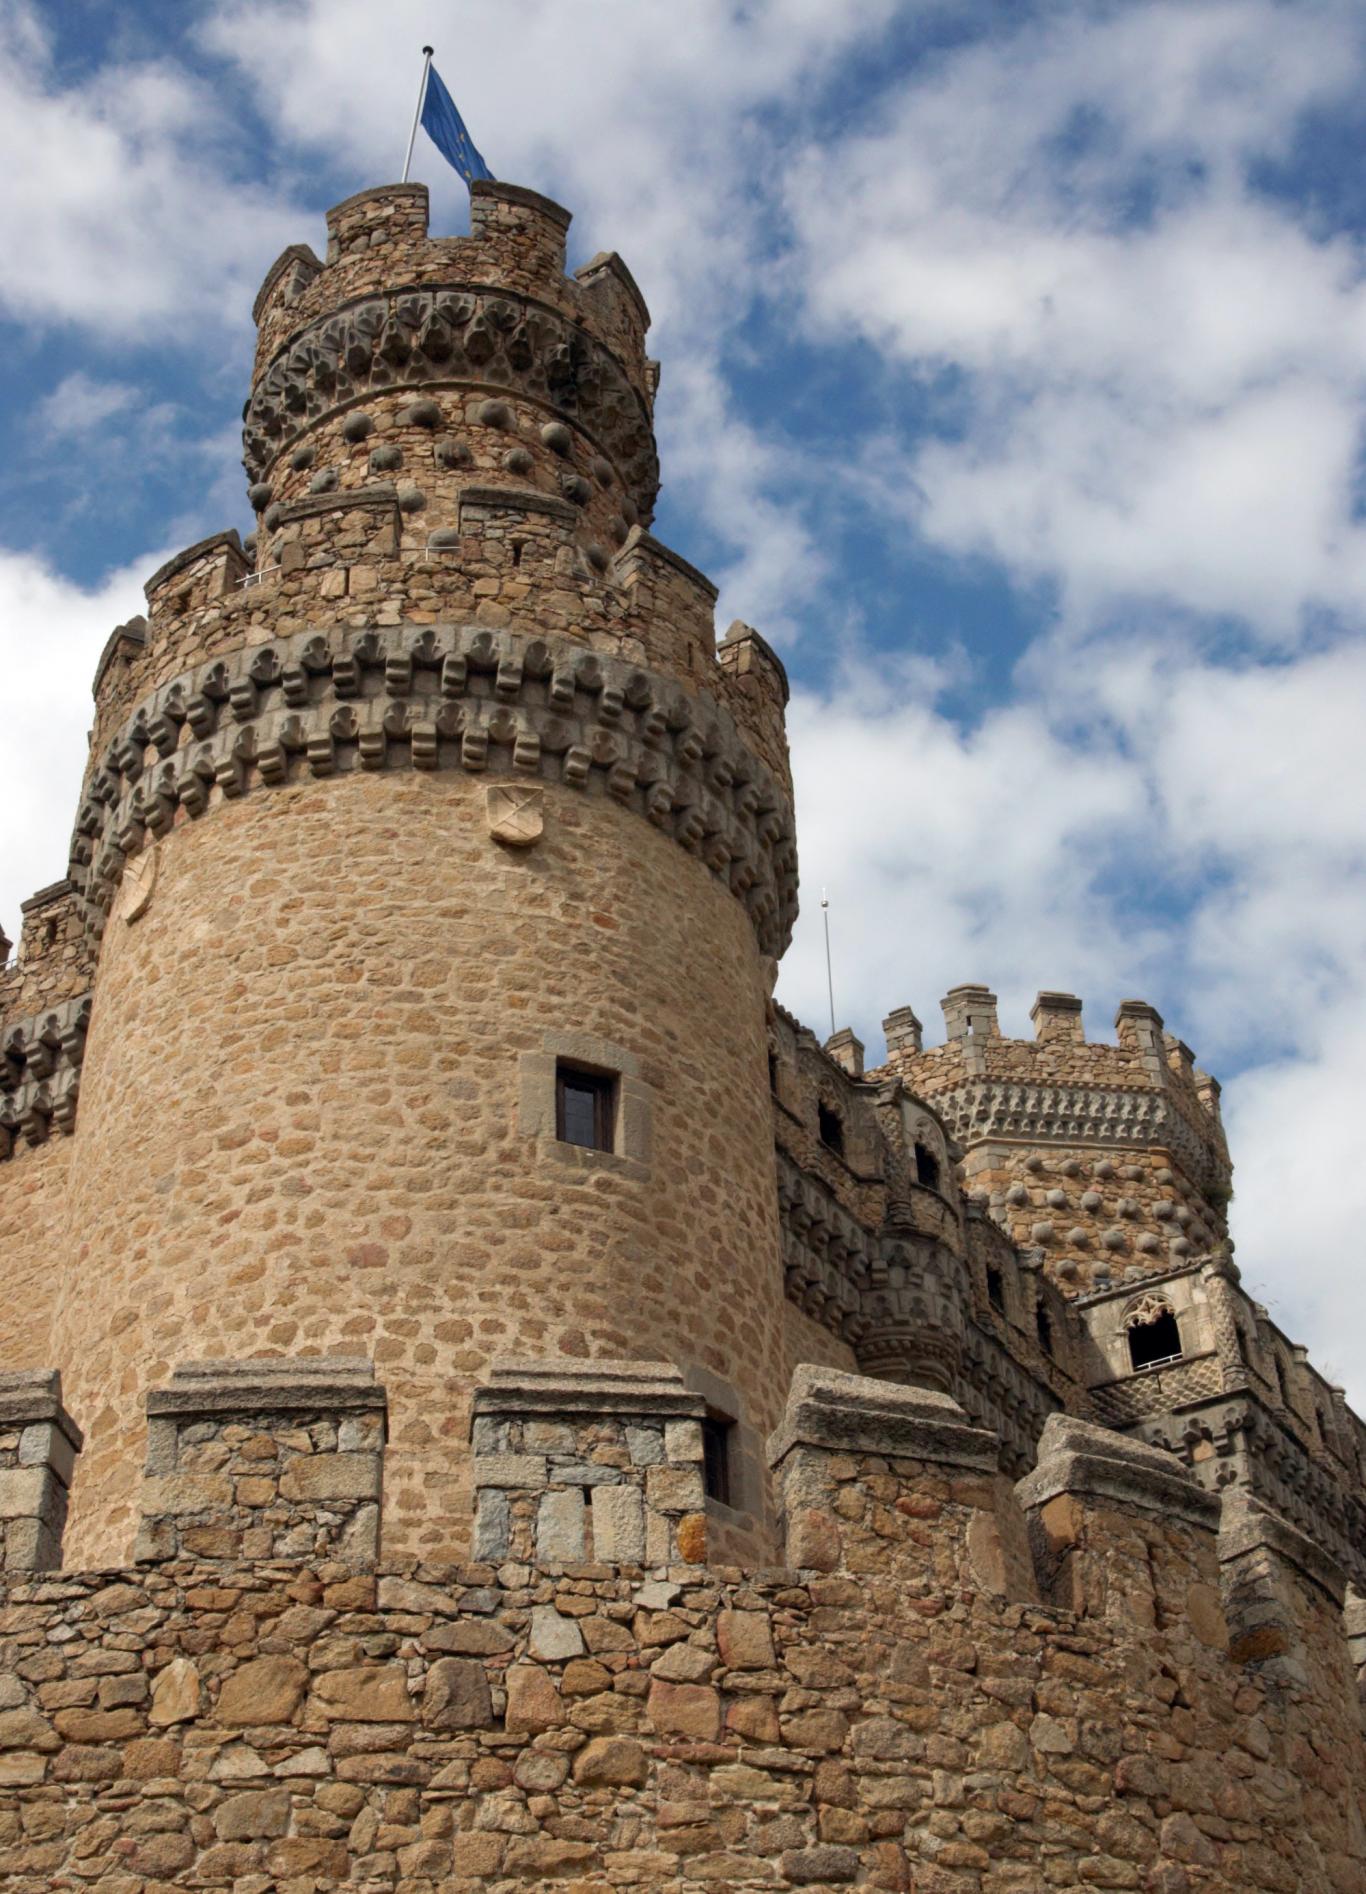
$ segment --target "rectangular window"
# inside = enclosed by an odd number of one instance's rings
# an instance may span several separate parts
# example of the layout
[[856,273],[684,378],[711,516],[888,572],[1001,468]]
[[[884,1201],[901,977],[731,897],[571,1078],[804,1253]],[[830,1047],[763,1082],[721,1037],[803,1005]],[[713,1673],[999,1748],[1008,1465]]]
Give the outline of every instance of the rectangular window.
[[729,1439],[732,1423],[723,1417],[709,1414],[702,1421],[704,1491],[707,1497],[725,1505],[731,1505],[731,1492]]
[[585,1148],[611,1152],[615,1147],[616,1105],[616,1080],[613,1075],[587,1071],[559,1061],[556,1070],[556,1136],[558,1140]]

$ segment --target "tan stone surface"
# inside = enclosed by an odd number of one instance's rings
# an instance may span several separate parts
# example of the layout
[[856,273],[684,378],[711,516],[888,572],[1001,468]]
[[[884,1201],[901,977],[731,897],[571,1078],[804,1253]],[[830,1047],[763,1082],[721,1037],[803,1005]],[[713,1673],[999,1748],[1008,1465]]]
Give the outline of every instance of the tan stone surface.
[[[67,1544],[75,1561],[118,1556],[129,1544],[141,1434],[139,1390],[162,1381],[192,1335],[197,1356],[364,1350],[393,1391],[385,1482],[385,1549],[436,1552],[462,1544],[469,1507],[461,1442],[469,1387],[491,1358],[509,1349],[696,1360],[741,1387],[761,1429],[773,1425],[784,1379],[770,1147],[744,1101],[763,1082],[762,978],[747,916],[705,871],[628,811],[547,787],[547,836],[528,857],[498,849],[484,831],[482,786],[470,778],[357,775],[223,808],[165,844],[156,904],[136,927],[106,936],[100,1003],[86,1059],[73,1226],[82,1230],[53,1346],[69,1369],[67,1403],[91,1419]],[[647,1182],[530,1143],[518,1129],[517,1056],[569,1022],[632,1049],[655,1091],[654,1167]],[[131,1111],[145,1130],[140,1163],[128,1165],[122,1125]],[[194,1125],[179,1104],[197,1097]]]

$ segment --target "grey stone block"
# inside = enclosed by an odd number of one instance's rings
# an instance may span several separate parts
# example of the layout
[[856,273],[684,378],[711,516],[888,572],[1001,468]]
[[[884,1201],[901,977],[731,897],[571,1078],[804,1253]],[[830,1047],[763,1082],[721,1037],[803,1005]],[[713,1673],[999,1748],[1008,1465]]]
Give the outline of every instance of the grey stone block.
[[591,1509],[594,1555],[597,1560],[612,1563],[641,1564],[645,1556],[645,1513],[640,1488],[633,1486],[625,1486],[614,1489],[598,1488],[591,1495]]
[[545,1493],[539,1504],[536,1527],[536,1557],[540,1564],[561,1564],[582,1562],[585,1556],[585,1509],[583,1493],[577,1488]]
[[907,1387],[805,1364],[795,1371],[783,1421],[768,1442],[768,1462],[774,1467],[797,1445],[842,1453],[870,1453],[985,1471],[996,1470],[999,1448],[996,1436],[971,1426],[963,1410],[949,1396],[927,1388]]

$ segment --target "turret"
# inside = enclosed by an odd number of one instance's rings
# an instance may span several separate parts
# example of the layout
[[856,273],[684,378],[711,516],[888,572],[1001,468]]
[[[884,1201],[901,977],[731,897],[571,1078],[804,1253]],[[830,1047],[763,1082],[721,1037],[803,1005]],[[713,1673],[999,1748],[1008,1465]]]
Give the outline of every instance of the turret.
[[[379,1550],[428,1555],[469,1549],[468,1391],[493,1356],[666,1360],[705,1398],[711,1425],[747,1465],[779,1411],[782,1310],[771,1136],[752,1103],[764,1094],[766,997],[795,913],[796,876],[780,663],[750,627],[735,626],[718,662],[711,583],[647,532],[658,483],[645,305],[624,263],[607,254],[564,276],[567,212],[533,192],[476,184],[470,236],[431,239],[421,186],[365,191],[329,213],[326,259],[293,245],[271,270],[255,307],[260,336],[243,437],[255,535],[214,535],[172,560],[149,582],[147,622],[114,635],[100,669],[91,764],[73,843],[71,885],[99,960],[69,1204],[74,1239],[57,1293],[52,1349],[88,1429],[67,1540],[77,1559],[124,1556],[137,1525],[138,1401],[188,1360],[368,1354],[391,1392]],[[758,1550],[765,1505],[754,1493],[717,1523],[719,1545]]]

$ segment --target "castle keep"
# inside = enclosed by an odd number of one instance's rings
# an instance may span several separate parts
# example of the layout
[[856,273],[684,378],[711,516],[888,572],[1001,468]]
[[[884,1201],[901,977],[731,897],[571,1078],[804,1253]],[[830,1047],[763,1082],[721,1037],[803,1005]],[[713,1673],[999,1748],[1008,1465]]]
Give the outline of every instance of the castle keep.
[[1359,1665],[1366,1670],[1363,1423],[1243,1289],[1225,1228],[1231,1173],[1215,1083],[1146,1003],[1122,1002],[1111,1040],[1087,1038],[1075,996],[1040,992],[1030,1039],[1007,1036],[985,986],[953,988],[934,1047],[908,1004],[888,1012],[879,1064],[848,1030],[823,1043],[771,999],[796,910],[797,856],[781,662],[744,623],[716,638],[713,586],[649,531],[658,482],[645,302],[615,254],[565,275],[566,211],[518,186],[475,183],[469,238],[429,238],[423,186],[372,189],[329,212],[327,258],[292,246],[265,279],[243,443],[256,531],[201,541],[149,579],[146,616],[114,629],[95,668],[93,733],[65,876],[26,902],[18,951],[0,946],[0,1885],[26,1890],[575,1888],[979,1890],[1366,1890]]

